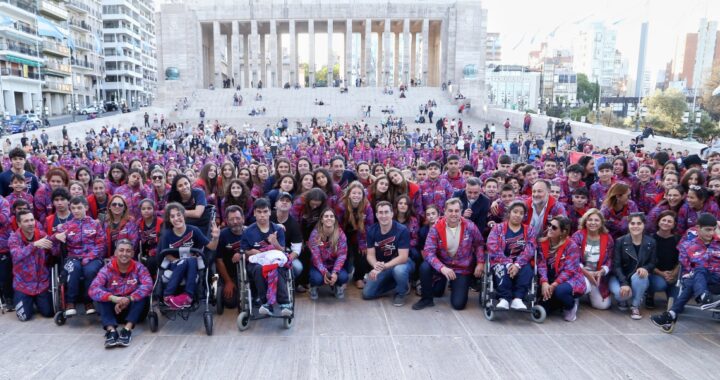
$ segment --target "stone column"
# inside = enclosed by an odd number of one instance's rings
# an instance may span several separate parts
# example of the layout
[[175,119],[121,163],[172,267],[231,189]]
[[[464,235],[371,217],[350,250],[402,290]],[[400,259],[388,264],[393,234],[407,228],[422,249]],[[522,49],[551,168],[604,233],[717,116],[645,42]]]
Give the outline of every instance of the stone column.
[[250,52],[249,48],[250,44],[248,35],[243,34],[240,39],[241,41],[241,45],[240,49],[242,53],[242,87],[245,88],[250,87]]
[[344,63],[344,82],[346,87],[351,87],[354,85],[350,82],[352,79],[352,40],[353,42],[352,35],[353,30],[352,27],[352,19],[347,19],[346,24],[345,42]]
[[213,83],[216,88],[222,88],[221,60],[221,50],[223,45],[221,39],[220,29],[220,25],[219,21],[213,21],[213,57],[214,61],[213,68]]
[[229,70],[229,74],[234,80],[236,86],[240,84],[240,55],[239,26],[238,21],[232,21],[231,36],[231,62],[232,64]]
[[372,19],[366,19],[365,27],[364,44],[364,48],[365,76],[366,86],[375,86],[376,81],[375,78],[376,73],[373,64],[372,52],[371,48],[372,34]]
[[265,49],[266,46],[265,41],[268,35],[264,34],[259,34],[259,55],[260,53],[259,61],[259,65],[260,69],[259,70],[260,80],[262,80],[263,88],[267,88],[269,84],[267,73],[267,66],[266,62],[268,53]]
[[253,87],[257,86],[257,84],[259,77],[259,51],[260,47],[257,20],[251,20],[251,33],[249,37],[250,41],[250,47],[249,45],[250,55],[250,86]]
[[391,25],[391,19],[386,19],[384,23],[383,42],[382,56],[383,68],[381,79],[383,86],[388,85],[392,86],[393,84],[389,82],[390,77],[391,65],[391,53],[390,55],[392,38]]
[[288,80],[291,86],[297,83],[297,44],[296,27],[295,20],[289,20],[289,44],[290,42],[289,51],[290,56],[289,59],[289,74],[290,78]]
[[277,66],[279,58],[277,52],[277,48],[278,44],[277,37],[276,21],[271,19],[270,23],[269,48],[270,57],[269,78],[269,83],[267,83],[267,87],[280,87],[278,80]]
[[417,63],[417,33],[411,33],[411,41],[412,39],[410,50],[410,78],[415,79],[418,77],[417,72],[417,67],[416,69]]
[[456,11],[451,9],[447,20],[442,20],[441,31],[441,42],[440,40],[442,54],[440,58],[441,77],[439,81],[444,82],[450,81],[454,84],[453,89],[457,88],[457,82],[455,76],[455,60],[451,57],[455,57],[456,45],[456,34],[457,28],[456,19]]
[[309,87],[312,87],[315,82],[315,47],[314,24],[314,20],[309,20],[308,23],[309,47],[309,66],[308,70],[309,82]]
[[398,86],[404,80],[400,76],[401,70],[399,62],[400,62],[400,33],[392,33],[395,40],[394,53],[393,76],[393,80],[394,86]]
[[327,23],[327,44],[328,48],[327,55],[327,69],[328,67],[327,76],[327,86],[332,88],[333,84],[333,74],[334,58],[332,40],[334,28],[333,27],[333,20],[328,18]]
[[423,38],[422,45],[422,76],[421,80],[423,86],[427,86],[428,76],[429,50],[429,19],[423,19],[422,28],[422,33]]
[[402,75],[402,80],[408,87],[410,84],[410,62],[411,50],[410,27],[410,19],[404,19],[403,24],[403,44]]

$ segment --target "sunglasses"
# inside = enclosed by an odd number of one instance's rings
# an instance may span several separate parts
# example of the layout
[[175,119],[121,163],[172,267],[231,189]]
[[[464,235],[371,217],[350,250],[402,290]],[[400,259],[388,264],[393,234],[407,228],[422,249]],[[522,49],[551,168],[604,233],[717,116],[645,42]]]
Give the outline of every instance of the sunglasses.
[[111,203],[111,205],[109,206],[114,207],[122,207],[126,206],[122,203]]
[[161,180],[165,177],[161,176],[152,176],[152,179],[155,180]]
[[560,227],[554,224],[550,224],[549,227],[553,230],[555,231],[556,230],[560,229]]

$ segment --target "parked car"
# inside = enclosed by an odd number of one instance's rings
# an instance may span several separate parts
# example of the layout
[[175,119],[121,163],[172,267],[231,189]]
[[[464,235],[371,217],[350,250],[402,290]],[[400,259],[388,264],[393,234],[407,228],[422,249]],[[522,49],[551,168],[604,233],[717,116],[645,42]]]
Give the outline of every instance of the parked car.
[[24,132],[38,129],[40,124],[36,124],[31,121],[27,120],[21,120],[20,118],[16,118],[10,122],[7,126],[6,131],[12,134]]
[[80,114],[85,115],[89,114],[93,114],[102,113],[103,111],[102,109],[96,106],[92,105],[81,109],[80,112]]
[[37,126],[43,125],[42,124],[42,120],[35,114],[21,114],[15,118],[23,122],[29,122]]
[[106,112],[117,111],[119,108],[117,102],[113,101],[106,101],[104,104],[104,108]]

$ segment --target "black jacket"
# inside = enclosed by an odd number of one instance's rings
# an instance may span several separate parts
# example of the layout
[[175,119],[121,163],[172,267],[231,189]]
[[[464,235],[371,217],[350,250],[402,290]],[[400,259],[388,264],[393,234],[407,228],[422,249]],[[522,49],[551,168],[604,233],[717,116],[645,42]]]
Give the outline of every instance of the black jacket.
[[657,258],[656,253],[656,241],[650,236],[644,235],[639,250],[639,254],[636,253],[630,234],[628,234],[616,239],[613,258],[613,271],[621,286],[630,285],[630,279],[637,269],[641,267],[645,268],[651,275],[656,265]]
[[[485,232],[487,224],[487,217],[490,210],[491,201],[484,195],[482,193],[479,198],[474,202],[471,209],[472,213],[471,217],[469,218],[478,228],[481,233]],[[468,208],[468,199],[464,189],[462,190],[456,190],[452,196],[458,198],[462,201],[462,208],[461,212]]]

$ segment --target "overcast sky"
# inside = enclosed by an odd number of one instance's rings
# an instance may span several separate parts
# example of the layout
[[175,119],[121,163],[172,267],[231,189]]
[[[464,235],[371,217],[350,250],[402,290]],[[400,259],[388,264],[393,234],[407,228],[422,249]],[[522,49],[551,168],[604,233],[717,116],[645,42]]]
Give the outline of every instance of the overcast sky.
[[[717,21],[720,17],[720,0],[599,0],[595,1],[559,0],[525,1],[513,0],[483,0],[483,5],[488,11],[488,32],[501,32],[503,62],[507,63],[526,64],[528,51],[537,49],[542,41],[546,39],[554,41],[556,45],[569,47],[579,28],[593,21],[604,21],[608,24],[614,24],[617,31],[617,47],[630,62],[629,72],[634,78],[637,64],[641,22],[649,20],[649,34],[646,63],[646,69],[650,69],[653,76],[674,56],[675,49],[683,49],[685,33],[697,32],[700,18],[704,17]],[[554,39],[548,35],[556,29]]]

